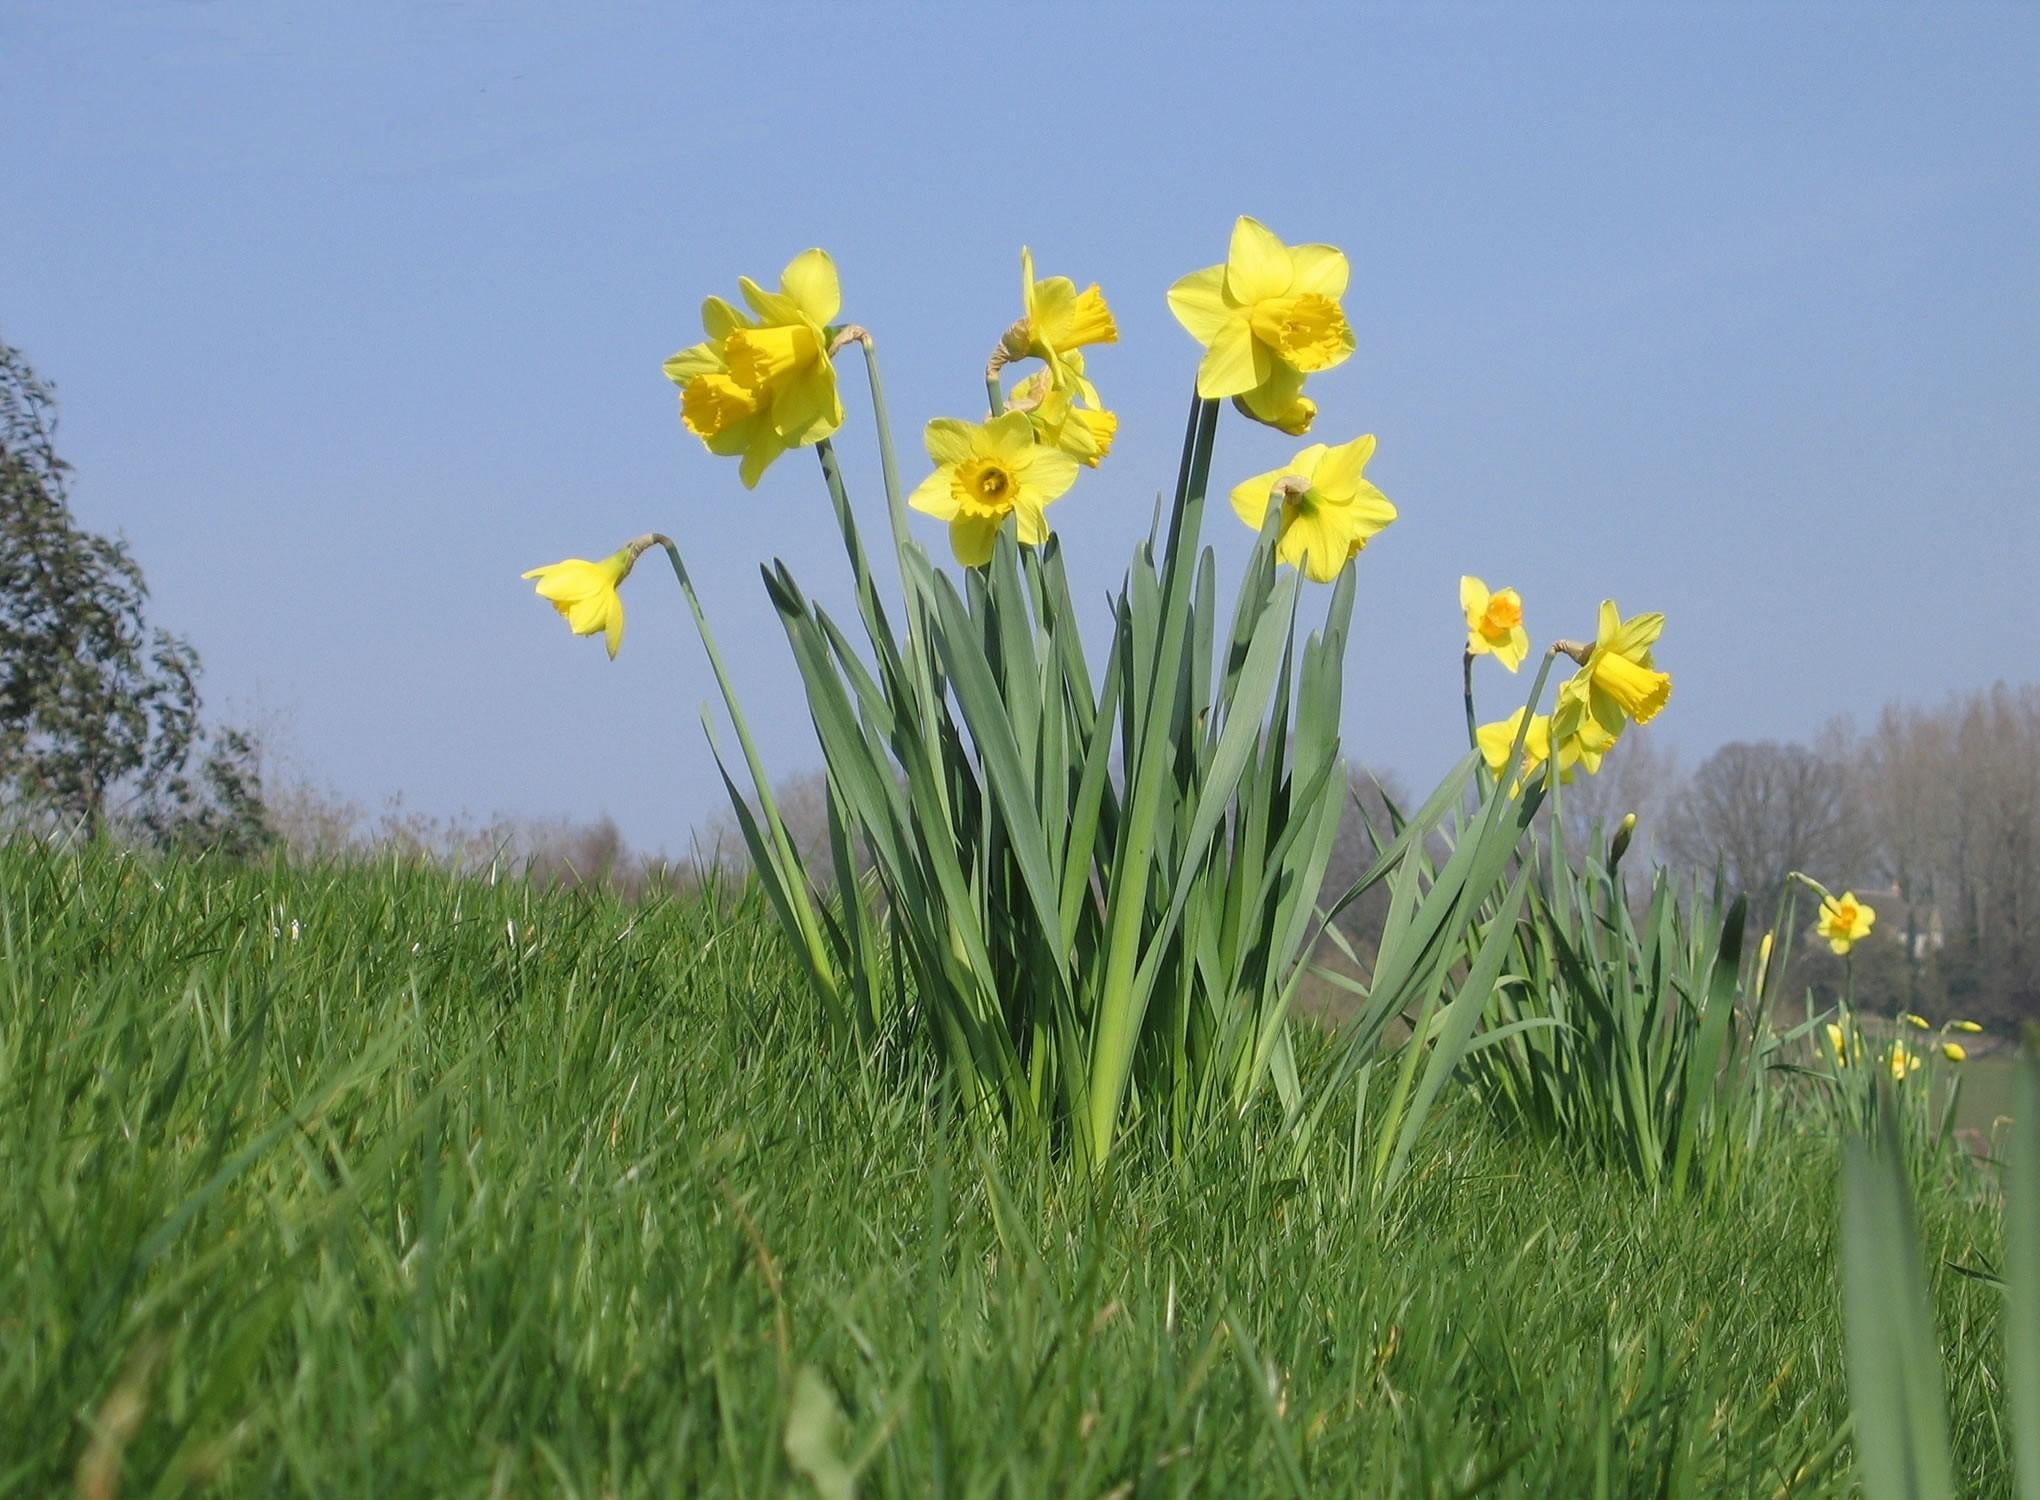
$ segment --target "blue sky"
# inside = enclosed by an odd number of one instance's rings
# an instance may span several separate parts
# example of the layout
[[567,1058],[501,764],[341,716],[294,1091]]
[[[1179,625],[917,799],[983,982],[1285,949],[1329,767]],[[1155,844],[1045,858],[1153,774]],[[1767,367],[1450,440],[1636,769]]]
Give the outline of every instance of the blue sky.
[[[1165,310],[1168,282],[1220,258],[1235,214],[1349,251],[1357,356],[1314,384],[1323,439],[1378,434],[1371,473],[1403,515],[1366,555],[1344,723],[1349,753],[1427,783],[1459,748],[1457,577],[1521,588],[1534,638],[1588,631],[1600,597],[1670,616],[1660,655],[1677,688],[1656,726],[1691,761],[1729,738],[1808,736],[1828,717],[2031,676],[2033,578],[2040,555],[2040,8],[2025,6],[1004,7],[117,4],[81,0],[1,9],[0,332],[58,384],[82,517],[132,539],[165,623],[195,638],[216,708],[288,721],[299,760],[345,793],[443,812],[613,815],[636,844],[674,849],[721,804],[697,715],[714,688],[669,577],[649,567],[629,583],[630,632],[620,661],[569,635],[516,574],[659,527],[682,541],[776,771],[817,762],[794,672],[755,570],[776,555],[825,600],[842,598],[843,572],[811,454],[789,455],[753,494],[679,426],[661,359],[698,337],[697,304],[817,243],[839,262],[849,316],[876,331],[911,484],[927,417],[980,414],[983,355],[1017,310],[1019,246],[1045,271],[1103,282],[1123,334],[1091,367],[1123,424],[1117,451],[1052,511],[1089,598],[1111,585],[1173,468],[1196,350]],[[840,449],[859,504],[881,515],[867,401],[851,366]],[[1296,444],[1229,419],[1215,473],[1224,482],[1279,464]],[[1223,555],[1236,566],[1249,536],[1221,514]],[[1495,717],[1514,682],[1482,674]]]

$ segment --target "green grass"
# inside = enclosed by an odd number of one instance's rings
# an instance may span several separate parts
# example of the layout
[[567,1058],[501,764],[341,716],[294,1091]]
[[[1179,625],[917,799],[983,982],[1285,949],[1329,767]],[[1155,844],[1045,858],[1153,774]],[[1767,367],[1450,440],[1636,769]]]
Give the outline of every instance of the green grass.
[[[1676,1208],[1615,1174],[1507,1139],[1462,1098],[1445,1109],[1386,1218],[1353,1207],[1331,1142],[1299,1176],[1233,1134],[1173,1161],[1131,1153],[1101,1182],[1017,1145],[987,1156],[947,1121],[943,1089],[908,1057],[868,1065],[826,1038],[770,914],[728,893],[642,908],[405,868],[247,872],[9,848],[0,865],[0,1494],[761,1495],[856,1492],[901,1495],[1754,1495],[1847,1493],[1852,1482],[1834,1251],[1836,1143],[1794,1135],[1722,1205]],[[1956,1185],[1925,1185],[1920,1204],[1963,1495],[2008,1494],[1994,1288],[1947,1268],[2000,1262],[1999,1216]]]

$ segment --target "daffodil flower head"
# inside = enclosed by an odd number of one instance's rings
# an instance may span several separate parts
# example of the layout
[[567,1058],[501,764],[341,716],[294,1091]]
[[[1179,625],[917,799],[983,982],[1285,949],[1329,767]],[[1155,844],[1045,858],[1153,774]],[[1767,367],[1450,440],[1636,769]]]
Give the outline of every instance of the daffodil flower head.
[[701,318],[707,338],[667,359],[663,372],[679,386],[682,421],[714,454],[740,457],[740,480],[753,489],[767,467],[788,449],[820,442],[841,427],[844,415],[829,349],[829,325],[840,313],[840,286],[835,267],[825,252],[812,248],[795,257],[781,274],[778,291],[766,291],[748,278],[739,278],[746,312],[715,296],[704,301]]
[[1846,955],[1855,943],[1868,936],[1875,919],[1875,910],[1858,901],[1852,892],[1846,892],[1840,897],[1824,896],[1816,928],[1817,934],[1828,940],[1831,950],[1838,955]]
[[1258,532],[1273,505],[1281,505],[1277,557],[1316,582],[1330,582],[1380,532],[1397,518],[1397,509],[1363,474],[1377,444],[1374,435],[1366,435],[1336,447],[1317,443],[1300,451],[1287,465],[1247,479],[1231,489],[1231,504],[1243,522]]
[[1971,1020],[1957,1020],[1950,1023],[1950,1029],[1967,1034],[1980,1034],[1984,1029],[1982,1025]]
[[1658,714],[1668,701],[1672,685],[1670,675],[1654,669],[1651,647],[1663,630],[1664,618],[1661,613],[1645,613],[1623,620],[1613,600],[1601,602],[1596,639],[1590,648],[1567,647],[1580,652],[1580,670],[1559,688],[1557,716],[1569,732],[1589,717],[1613,740],[1629,723],[1646,724]]
[[1024,317],[1005,341],[1007,352],[1014,359],[1036,357],[1052,364],[1082,347],[1118,341],[1116,323],[1098,284],[1094,283],[1080,292],[1069,277],[1036,278],[1030,249],[1021,249]]
[[1945,1059],[1954,1063],[1964,1063],[1967,1058],[1967,1051],[1961,1044],[1950,1041],[1944,1041],[1941,1045],[1941,1052]]
[[1480,752],[1491,773],[1498,777],[1503,774],[1519,733],[1523,735],[1523,751],[1516,784],[1509,795],[1516,795],[1537,769],[1549,760],[1551,747],[1551,718],[1546,715],[1530,715],[1527,731],[1523,726],[1529,708],[1518,709],[1506,719],[1478,727],[1475,738]]
[[937,468],[909,496],[909,506],[949,523],[952,551],[964,566],[981,566],[990,561],[999,529],[1010,516],[1016,520],[1018,541],[1037,546],[1050,535],[1044,509],[1072,486],[1078,473],[1078,461],[1059,448],[1037,442],[1027,412],[1009,411],[983,425],[948,418],[932,420],[925,429],[925,445]]
[[1006,400],[1007,411],[1025,411],[1039,442],[1056,447],[1088,467],[1096,468],[1111,449],[1118,426],[1117,414],[1099,407],[1096,389],[1085,376],[1083,355],[1077,352],[1046,366],[1017,384]]
[[1850,1060],[1850,1050],[1847,1034],[1839,1024],[1829,1023],[1824,1027],[1830,1049],[1838,1067],[1848,1067]]
[[1170,287],[1169,304],[1178,321],[1206,349],[1197,376],[1197,395],[1208,400],[1235,397],[1247,415],[1297,436],[1307,430],[1316,408],[1299,402],[1306,375],[1334,367],[1352,355],[1356,342],[1340,305],[1350,274],[1345,254],[1326,244],[1287,245],[1255,219],[1243,216],[1236,221],[1226,262],[1185,276]]
[[1888,1061],[1891,1076],[1893,1080],[1901,1082],[1921,1066],[1921,1058],[1901,1041],[1895,1041],[1892,1045]]
[[1528,654],[1529,643],[1524,624],[1521,597],[1515,589],[1490,590],[1481,579],[1468,575],[1460,579],[1460,602],[1468,626],[1467,653],[1471,655],[1491,654],[1511,672],[1517,671]]
[[619,651],[625,624],[624,608],[618,590],[645,547],[635,542],[597,563],[575,558],[529,570],[520,577],[536,581],[536,594],[554,605],[575,635],[604,635],[609,658],[613,660]]

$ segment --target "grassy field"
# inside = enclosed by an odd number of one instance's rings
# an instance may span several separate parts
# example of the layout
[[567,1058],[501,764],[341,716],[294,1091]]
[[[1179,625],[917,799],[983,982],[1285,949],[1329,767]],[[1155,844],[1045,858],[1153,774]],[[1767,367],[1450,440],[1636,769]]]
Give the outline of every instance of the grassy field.
[[[1834,1250],[1835,1142],[1795,1134],[1732,1200],[1676,1210],[1618,1178],[1500,1136],[1467,1096],[1443,1112],[1411,1183],[1382,1216],[1351,1203],[1332,1147],[1303,1174],[1236,1140],[1176,1161],[1130,1158],[1096,1183],[1019,1145],[987,1154],[948,1121],[941,1087],[904,1055],[865,1065],[814,1025],[770,917],[731,894],[644,907],[398,867],[248,872],[0,849],[0,1492],[9,1495],[1077,1495],[1815,1495],[1852,1489]],[[1997,1401],[1997,1292],[1950,1267],[1999,1263],[1999,1215],[1971,1189],[1940,1182],[1921,1193],[1964,1495],[2010,1493]]]

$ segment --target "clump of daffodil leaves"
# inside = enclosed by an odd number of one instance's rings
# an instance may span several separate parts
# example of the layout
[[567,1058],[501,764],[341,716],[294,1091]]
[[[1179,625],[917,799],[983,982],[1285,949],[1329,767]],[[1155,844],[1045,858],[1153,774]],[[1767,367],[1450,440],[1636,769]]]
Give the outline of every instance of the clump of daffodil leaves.
[[[1120,422],[1094,382],[1121,335],[1100,286],[1039,272],[1023,248],[1018,306],[988,347],[981,414],[936,414],[923,428],[928,469],[912,484],[899,471],[872,332],[843,320],[838,270],[819,248],[794,256],[772,290],[740,277],[741,306],[712,296],[702,305],[703,338],[666,360],[684,428],[753,488],[787,452],[813,447],[854,584],[859,642],[777,562],[763,580],[799,672],[827,774],[831,870],[809,870],[793,846],[678,543],[651,532],[598,564],[574,559],[527,574],[577,633],[621,642],[620,585],[645,550],[663,548],[686,598],[751,783],[744,794],[704,716],[754,866],[819,1004],[858,1045],[907,1036],[956,1081],[968,1118],[993,1132],[1034,1134],[1100,1166],[1137,1133],[1172,1147],[1240,1121],[1269,1095],[1296,1148],[1323,1132],[1354,1143],[1353,1190],[1386,1193],[1405,1175],[1415,1135],[1493,988],[1523,891],[1512,857],[1540,802],[1554,742],[1567,771],[1664,701],[1648,651],[1657,616],[1604,630],[1538,731],[1519,715],[1497,757],[1483,732],[1353,890],[1323,891],[1347,795],[1338,724],[1361,560],[1398,514],[1368,475],[1374,435],[1314,442],[1228,488],[1231,508],[1255,537],[1228,611],[1220,611],[1217,559],[1201,542],[1216,436],[1225,409],[1300,439],[1320,418],[1306,382],[1349,363],[1348,258],[1327,244],[1291,243],[1242,216],[1221,263],[1178,279],[1167,305],[1201,350],[1176,483],[1104,611],[1076,607],[1049,508],[1107,479]],[[1288,1015],[1310,955],[1348,905],[1375,882],[1397,892],[1365,992],[1329,1054],[1305,1072],[1291,1045]],[[846,417],[837,364],[854,346],[865,366],[896,593],[882,586],[834,450]],[[1478,611],[1468,600],[1468,645],[1518,667],[1526,654],[1518,597],[1481,588]],[[937,566],[915,534],[917,513],[942,524],[960,577]],[[1442,830],[1453,837],[1452,861],[1431,871],[1421,851]],[[1318,623],[1299,635],[1297,614],[1320,586]],[[674,529],[727,532],[724,522],[688,516]],[[1350,1112],[1394,1054],[1360,1121]],[[1532,761],[1506,788],[1498,769]]]

